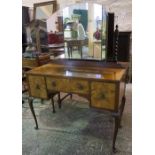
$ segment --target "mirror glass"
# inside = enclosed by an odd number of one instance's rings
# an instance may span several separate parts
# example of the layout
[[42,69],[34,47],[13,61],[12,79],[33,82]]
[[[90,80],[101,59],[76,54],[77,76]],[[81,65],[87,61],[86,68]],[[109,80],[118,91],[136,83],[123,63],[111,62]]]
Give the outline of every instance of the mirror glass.
[[34,6],[34,19],[37,20],[47,20],[56,10],[56,2],[54,1],[48,1],[50,2],[35,3]]
[[76,59],[93,59],[102,60],[106,59],[106,40],[107,26],[106,28],[107,22],[107,14],[105,10],[102,5],[94,3],[79,3],[67,7],[63,9],[62,13],[63,19],[64,36],[65,50],[65,58]]
[[[54,58],[73,59],[87,59],[102,60],[106,60],[107,50],[107,13],[104,7],[100,4],[89,2],[87,3],[77,3],[66,7],[59,10],[55,12],[53,5],[46,3],[46,5],[44,4],[35,6],[35,10],[34,15],[35,13],[35,19],[43,20],[46,19],[46,25],[48,36],[48,45],[49,51],[62,51],[61,56],[60,54],[59,56]],[[56,50],[57,47],[62,49],[60,49]]]
[[36,19],[38,19],[43,20],[49,18],[53,12],[53,5],[47,5],[45,6],[41,6],[36,8]]

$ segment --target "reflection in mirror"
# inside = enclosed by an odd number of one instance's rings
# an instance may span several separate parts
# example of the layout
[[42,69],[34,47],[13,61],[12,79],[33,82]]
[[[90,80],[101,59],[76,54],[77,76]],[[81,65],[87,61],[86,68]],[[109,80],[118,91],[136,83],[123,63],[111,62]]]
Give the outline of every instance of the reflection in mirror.
[[35,15],[36,19],[38,19],[43,20],[48,18],[52,15],[53,11],[53,5],[47,5],[45,6],[41,6],[36,8],[36,17]]
[[56,1],[50,1],[46,2],[36,3],[34,5],[34,13],[33,11],[34,20],[31,22],[32,24],[28,26],[30,30],[28,31],[30,31],[29,35],[32,41],[31,42],[36,45],[36,48],[38,52],[43,52],[47,51],[46,45],[48,45],[47,36],[47,20],[56,10]]
[[63,9],[64,38],[65,46],[65,58],[82,59],[94,59],[101,60],[106,59],[106,27],[107,15],[105,10],[104,10],[102,5],[93,3],[77,3],[79,4],[72,5]]
[[56,10],[56,1],[48,1],[50,2],[35,3],[34,6],[34,19],[37,20],[35,19],[42,20],[47,20]]

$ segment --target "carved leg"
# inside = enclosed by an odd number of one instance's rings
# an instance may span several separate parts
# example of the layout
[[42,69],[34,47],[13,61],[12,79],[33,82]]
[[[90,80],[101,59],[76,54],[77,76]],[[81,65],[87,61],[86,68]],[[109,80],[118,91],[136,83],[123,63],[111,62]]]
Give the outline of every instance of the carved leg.
[[126,100],[125,96],[123,96],[121,105],[120,110],[120,121],[119,128],[121,128],[122,127],[121,122],[122,117],[125,105]]
[[72,92],[70,95],[70,99],[72,99]]
[[53,97],[51,97],[51,101],[53,109],[53,113],[57,112],[55,110],[54,100]]
[[61,107],[61,102],[60,95],[60,91],[58,94],[58,102],[59,110]]
[[35,121],[36,125],[35,129],[38,129],[38,125],[37,120],[33,106],[33,99],[28,99],[29,106]]
[[113,142],[112,147],[113,153],[116,153],[117,151],[115,147],[115,144],[117,136],[119,125],[120,121],[119,116],[114,116],[115,120],[115,125],[113,138]]

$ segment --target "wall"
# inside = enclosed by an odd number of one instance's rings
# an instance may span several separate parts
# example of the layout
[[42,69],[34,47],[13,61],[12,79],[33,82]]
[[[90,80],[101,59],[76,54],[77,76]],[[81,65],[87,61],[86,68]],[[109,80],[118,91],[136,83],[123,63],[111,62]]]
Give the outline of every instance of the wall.
[[[115,24],[116,22],[119,26],[119,30],[122,31],[131,31],[132,29],[132,0],[57,0],[57,2],[59,6],[59,8],[62,8],[71,4],[74,4],[78,2],[85,2],[89,1],[99,3],[104,5],[107,11],[111,12],[115,12],[115,20],[116,18]],[[44,2],[48,0],[22,0],[22,4],[23,6],[27,6],[32,7],[33,5],[33,3]]]

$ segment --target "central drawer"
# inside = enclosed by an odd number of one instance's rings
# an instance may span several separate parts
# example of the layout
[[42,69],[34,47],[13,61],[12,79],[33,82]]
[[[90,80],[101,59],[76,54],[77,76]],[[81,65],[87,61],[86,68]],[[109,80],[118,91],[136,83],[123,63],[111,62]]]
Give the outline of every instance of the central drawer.
[[49,90],[56,91],[69,92],[69,79],[61,78],[50,77],[46,77],[46,82],[48,91]]
[[70,79],[69,82],[71,92],[75,93],[84,94],[88,94],[89,92],[89,85],[88,81],[76,79]]
[[56,91],[69,92],[83,94],[88,94],[89,92],[89,86],[88,81],[76,79],[70,79],[60,78],[50,77],[46,77],[47,89],[50,90]]

